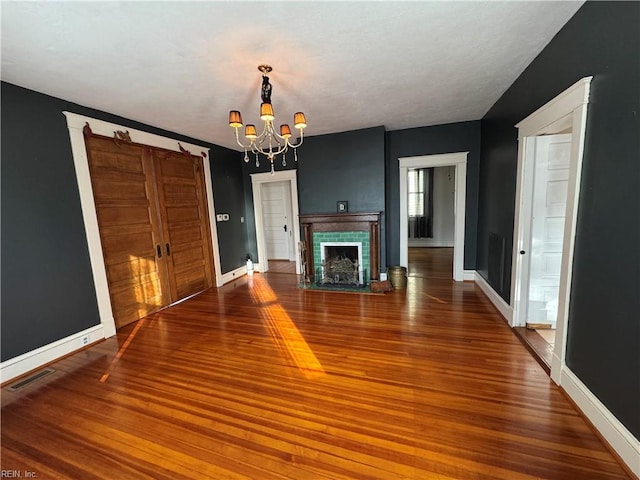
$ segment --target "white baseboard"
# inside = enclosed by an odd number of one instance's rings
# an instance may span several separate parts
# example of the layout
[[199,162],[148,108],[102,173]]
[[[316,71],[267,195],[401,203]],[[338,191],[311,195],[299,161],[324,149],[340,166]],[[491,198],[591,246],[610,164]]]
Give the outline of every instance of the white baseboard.
[[417,240],[408,239],[408,247],[423,248],[429,248],[450,247],[454,247],[454,243],[453,240]]
[[463,280],[466,281],[475,281],[476,270],[463,270]]
[[507,304],[503,298],[496,292],[480,274],[476,272],[474,280],[479,287],[510,325],[511,325],[513,314],[513,310],[511,306]]
[[[626,428],[582,382],[567,366],[560,366],[560,380],[559,384],[598,431],[636,476],[640,477],[640,443]],[[512,307],[505,302],[486,281],[481,275],[475,272],[475,282],[507,321],[511,325],[513,313]]]
[[31,371],[43,366],[64,356],[74,352],[90,344],[105,338],[103,325],[100,324],[72,335],[13,358],[4,362],[0,363],[0,383],[3,383]]
[[562,370],[560,385],[599,432],[635,475],[640,477],[640,441],[633,436],[626,428],[566,365]]
[[227,283],[243,276],[247,274],[247,269],[246,265],[245,265],[222,275],[222,281],[223,285]]
[[380,281],[386,281],[387,279],[387,273],[385,272],[380,272],[379,277]]

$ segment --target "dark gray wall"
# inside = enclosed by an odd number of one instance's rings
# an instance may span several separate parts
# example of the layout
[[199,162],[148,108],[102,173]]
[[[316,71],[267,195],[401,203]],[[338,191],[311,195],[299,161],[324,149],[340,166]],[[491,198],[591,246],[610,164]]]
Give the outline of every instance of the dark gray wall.
[[[640,116],[640,2],[587,2],[529,66],[485,116],[482,122],[482,151],[480,181],[480,205],[478,231],[478,271],[487,278],[487,241],[490,231],[502,234],[508,238],[508,255],[511,251],[517,153],[517,132],[514,125],[583,77],[593,75],[589,106],[574,261],[568,329],[567,364],[581,380],[636,437],[640,438],[640,260],[638,249],[640,242]],[[510,280],[511,262],[507,261],[505,275]]]
[[386,178],[387,230],[387,257],[391,265],[399,265],[399,223],[400,219],[399,202],[399,158],[415,156],[461,152],[468,151],[466,201],[464,268],[474,270],[476,262],[476,240],[480,151],[480,120],[386,132]]
[[244,195],[243,172],[238,152],[222,147],[211,145],[215,147],[210,152],[210,156],[214,197],[214,203],[217,214],[229,213],[229,221],[217,222],[217,226],[219,246],[221,271],[224,273],[229,272],[245,264],[247,251],[247,232],[245,226],[241,221],[241,217],[246,217]]
[[2,83],[1,136],[2,173],[1,178],[2,265],[1,276],[2,317],[1,330],[2,362],[100,323],[88,251],[66,121],[61,112],[66,106],[59,101]]
[[[230,213],[234,219],[243,214],[241,169],[237,166],[237,152],[81,106],[2,82],[1,138],[2,172],[1,179],[2,247],[1,293],[2,297],[1,358],[5,361],[100,323],[68,131],[63,111],[68,111],[210,148],[215,207],[218,211]],[[244,257],[238,252],[245,249],[246,235],[243,226],[226,221],[224,226],[218,224],[222,271],[228,271],[243,265]]]
[[[349,201],[349,212],[383,212],[381,230],[381,270],[386,271],[384,214],[385,208],[385,179],[384,168],[385,135],[384,126],[326,135],[306,137],[303,145],[298,151],[298,162],[297,166],[289,157],[287,168],[297,168],[299,214],[336,212],[336,202],[342,200]],[[247,227],[252,257],[257,258],[255,243],[253,208],[250,179],[248,175],[252,173],[269,171],[268,161],[261,159],[261,168],[255,168],[255,158],[245,165],[245,190],[246,210],[248,217]],[[282,165],[278,162],[275,170],[283,170]]]

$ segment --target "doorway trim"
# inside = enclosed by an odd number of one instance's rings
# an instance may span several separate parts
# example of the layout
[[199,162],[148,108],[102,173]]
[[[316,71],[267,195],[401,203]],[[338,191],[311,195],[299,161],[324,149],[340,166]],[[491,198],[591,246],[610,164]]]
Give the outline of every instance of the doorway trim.
[[297,177],[297,170],[293,169],[273,172],[251,174],[256,237],[258,260],[254,265],[255,270],[259,272],[264,272],[268,271],[268,261],[267,257],[263,221],[262,198],[262,185],[267,183],[282,182],[289,182],[290,188],[292,216],[291,220],[294,236],[294,242],[296,269],[297,274],[301,274],[299,244],[300,236],[298,196]]
[[408,226],[405,220],[408,216],[408,169],[451,166],[455,167],[455,190],[454,213],[454,244],[453,277],[454,281],[464,281],[464,251],[466,196],[467,158],[469,151],[453,153],[399,158],[400,216],[399,228],[400,244],[400,265],[408,268]]
[[587,114],[591,77],[585,77],[517,124],[518,132],[518,151],[516,185],[516,197],[513,238],[511,292],[511,304],[513,311],[511,326],[524,326],[526,322],[526,307],[523,297],[524,288],[528,283],[528,262],[523,261],[530,243],[531,207],[531,199],[528,195],[527,180],[533,172],[535,138],[539,136],[566,132],[571,129],[572,136],[565,222],[564,226],[555,342],[551,368],[551,378],[559,385],[565,363],[568,313],[571,290],[571,281],[581,177]]
[[95,288],[100,320],[103,327],[104,339],[116,335],[116,327],[111,304],[105,265],[92,187],[83,128],[88,122],[93,133],[110,137],[117,131],[127,131],[133,142],[179,152],[181,147],[203,157],[207,202],[214,260],[216,286],[222,286],[222,277],[220,267],[220,257],[212,189],[212,181],[208,148],[176,140],[70,112],[64,111],[69,132],[76,175]]

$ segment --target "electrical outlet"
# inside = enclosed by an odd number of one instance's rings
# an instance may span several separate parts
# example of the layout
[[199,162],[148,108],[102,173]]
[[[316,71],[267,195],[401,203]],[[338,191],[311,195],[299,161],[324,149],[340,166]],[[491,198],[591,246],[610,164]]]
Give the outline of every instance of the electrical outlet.
[[81,346],[85,346],[88,345],[89,341],[89,335],[85,335],[83,336],[82,336],[80,340],[81,340]]
[[216,214],[216,220],[219,221],[223,221],[223,214]]
[[229,214],[224,214],[222,215],[223,217],[223,221],[229,221]]

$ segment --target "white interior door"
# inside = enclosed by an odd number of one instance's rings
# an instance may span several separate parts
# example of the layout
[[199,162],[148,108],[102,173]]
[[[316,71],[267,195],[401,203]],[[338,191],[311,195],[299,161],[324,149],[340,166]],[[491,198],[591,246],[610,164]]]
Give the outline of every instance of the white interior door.
[[292,236],[290,220],[291,215],[287,200],[290,196],[288,182],[274,182],[262,184],[262,201],[263,227],[267,257],[270,260],[289,260],[292,254],[290,237]]
[[557,317],[564,228],[568,187],[571,146],[571,134],[541,136],[536,138],[531,225],[531,239],[529,272],[530,276],[527,306],[527,324],[549,325],[555,329]]

